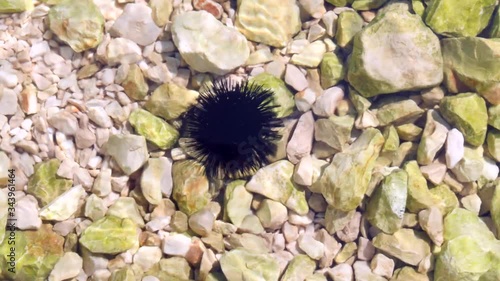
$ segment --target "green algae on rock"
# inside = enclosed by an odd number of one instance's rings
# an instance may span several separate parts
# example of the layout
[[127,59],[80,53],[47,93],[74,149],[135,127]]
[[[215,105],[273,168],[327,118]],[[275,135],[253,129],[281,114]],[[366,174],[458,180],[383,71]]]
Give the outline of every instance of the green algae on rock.
[[0,246],[0,278],[3,280],[17,280],[21,281],[28,280],[46,280],[56,263],[64,255],[63,250],[64,238],[52,230],[52,226],[48,224],[43,224],[38,230],[22,231],[16,231],[15,244],[15,257],[16,261],[15,265],[16,269],[15,273],[8,271],[10,258],[8,256],[11,246],[8,242],[6,238]]
[[142,71],[137,64],[131,64],[128,71],[125,80],[121,84],[123,87],[126,94],[131,98],[135,100],[144,100],[148,93],[149,87],[143,75]]
[[359,14],[355,11],[351,10],[347,10],[340,13],[337,22],[337,28],[335,38],[337,43],[340,47],[345,48],[349,53],[352,48],[352,41],[355,35],[362,30],[363,24],[363,20]]
[[319,119],[315,122],[315,126],[314,132],[316,141],[321,141],[325,143],[336,150],[343,151],[347,146],[348,142],[350,138],[355,119],[352,115],[348,115],[340,116],[333,115],[328,118],[323,118]]
[[144,221],[142,217],[137,204],[134,198],[128,197],[120,197],[110,206],[107,212],[107,216],[113,216],[118,218],[123,219],[127,218],[134,222],[139,227],[144,227]]
[[299,32],[301,28],[301,24],[299,8],[294,0],[242,0],[237,2],[237,8],[235,24],[236,28],[247,38],[252,41],[259,42],[275,47],[284,47],[292,37],[294,35]]
[[98,46],[101,42],[103,38],[104,18],[99,9],[92,0],[87,0],[75,1],[67,0],[59,3],[51,8],[48,14],[49,24],[49,29],[63,41],[67,43],[75,52],[81,52]]
[[500,105],[496,105],[494,106],[490,106],[488,109],[488,124],[498,130],[500,130]]
[[499,273],[500,249],[500,241],[496,240],[493,234],[486,225],[475,213],[461,208],[457,208],[444,218],[444,236],[445,242],[437,258],[434,276],[436,281],[460,280],[491,280],[486,278],[495,277],[500,277]]
[[354,1],[352,4],[352,8],[356,10],[371,10],[380,8],[381,6],[385,4],[388,0],[354,0]]
[[40,206],[43,207],[68,190],[72,185],[74,181],[61,178],[56,175],[58,169],[60,165],[60,161],[57,159],[52,159],[47,161],[36,164],[34,168],[34,174],[30,178],[28,182],[27,191],[28,194],[32,194],[38,201]]
[[377,157],[378,157],[384,142],[381,132],[376,129],[370,128],[364,131],[345,151],[335,154],[330,165],[325,168],[320,178],[315,184],[321,187],[321,192],[328,203],[335,208],[347,212],[353,210],[360,204],[366,192]]
[[412,213],[417,213],[424,209],[426,209],[436,205],[439,205],[440,201],[438,197],[434,196],[430,191],[427,185],[427,181],[422,174],[416,161],[415,160],[404,163],[403,169],[407,172],[408,176],[408,194],[406,208]]
[[426,10],[425,22],[437,33],[443,35],[455,37],[474,37],[480,33],[488,24],[496,5],[496,0],[464,0],[460,1],[448,0],[432,0]]
[[136,231],[137,225],[131,220],[127,218],[120,218],[108,215],[90,224],[81,235],[79,243],[91,252],[95,254],[99,253],[106,254],[117,254],[128,250],[138,243],[138,236]]
[[348,62],[348,70],[347,79],[351,85],[365,97],[371,97],[382,94],[388,94],[411,90],[420,90],[440,84],[443,78],[443,64],[439,39],[422,21],[418,15],[411,14],[406,6],[395,3],[387,6],[379,12],[375,19],[354,37],[352,54]]
[[172,148],[175,143],[176,143],[179,136],[179,132],[171,125],[165,121],[159,118],[147,111],[142,109],[138,108],[131,113],[129,117],[129,123],[133,126],[137,133],[145,137],[149,141],[154,144],[159,148],[164,150]]
[[33,1],[31,0],[6,0],[0,2],[0,14],[5,13],[16,13],[33,10],[34,6]]
[[408,189],[408,174],[403,170],[395,170],[385,178],[382,184],[375,191],[367,205],[366,210],[366,218],[370,223],[386,233],[392,234],[402,227],[403,223],[403,217],[406,205]]
[[149,100],[145,104],[144,108],[153,114],[163,118],[166,120],[171,120],[176,119],[189,109],[189,107],[195,104],[199,94],[197,91],[187,89],[172,82],[163,84],[154,90]]
[[269,254],[261,254],[253,253],[247,250],[239,248],[240,249],[234,249],[223,254],[220,260],[220,265],[225,277],[229,280],[255,280],[278,281],[280,273],[279,265],[276,259]]
[[293,113],[295,107],[295,103],[293,95],[282,80],[269,73],[262,73],[255,76],[250,79],[250,82],[252,82],[262,86],[265,89],[270,89],[273,93],[273,99],[270,103],[270,106],[278,106],[274,110],[278,118],[282,118],[288,116]]
[[146,143],[146,139],[142,136],[134,135],[129,134],[129,135],[111,135],[105,145],[104,144],[106,153],[112,157],[123,172],[127,175],[129,175],[140,169],[148,160],[149,156]]
[[183,160],[174,162],[172,167],[173,185],[173,191],[172,195],[180,210],[188,215],[190,215],[200,210],[207,205],[211,198],[210,194],[208,193],[209,187],[209,183],[204,171],[204,166],[193,160]]
[[404,123],[416,119],[421,116],[425,112],[417,104],[416,102],[410,99],[406,99],[400,101],[388,102],[383,105],[377,109],[376,114],[381,126],[384,126],[392,124],[397,124]]
[[430,280],[428,276],[424,274],[417,272],[414,268],[409,266],[404,266],[406,267],[399,268],[394,271],[393,276],[390,280],[393,281],[410,281],[408,280],[415,281],[428,281]]
[[314,270],[316,269],[316,262],[306,255],[301,254],[295,256],[289,263],[283,275],[280,280],[283,281],[287,281],[304,280],[309,276],[313,275]]
[[347,70],[344,64],[343,60],[341,56],[337,54],[332,52],[327,52],[329,53],[324,54],[323,58],[319,66],[320,68],[320,82],[323,89],[326,89],[336,85],[345,78],[346,72]]
[[488,151],[493,158],[498,162],[500,162],[500,131],[493,129],[492,129],[488,132],[487,137],[487,141],[486,139]]
[[494,105],[500,105],[500,61],[498,58],[500,55],[500,39],[491,39],[481,38],[465,37],[463,38],[450,38],[441,40],[442,50],[444,65],[444,82],[449,92],[454,93],[476,92]]
[[448,96],[443,98],[440,104],[440,111],[443,116],[448,122],[459,130],[464,136],[466,142],[474,146],[478,146],[483,144],[486,136],[487,130],[488,115],[485,100],[475,93],[463,93],[453,96]]
[[50,203],[40,210],[39,215],[41,219],[46,220],[60,221],[64,221],[70,218],[78,209],[80,200],[86,197],[86,193],[84,188],[80,185],[71,188],[56,198]]

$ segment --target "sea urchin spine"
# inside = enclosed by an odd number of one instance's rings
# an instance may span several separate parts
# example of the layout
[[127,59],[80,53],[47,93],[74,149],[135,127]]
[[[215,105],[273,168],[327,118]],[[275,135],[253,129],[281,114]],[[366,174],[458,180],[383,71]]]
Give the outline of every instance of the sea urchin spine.
[[186,153],[204,165],[207,176],[214,178],[241,178],[252,175],[260,168],[269,163],[268,156],[275,153],[277,148],[275,141],[281,137],[278,130],[284,123],[277,117],[274,109],[277,105],[272,105],[273,92],[257,84],[245,82],[235,83],[230,80],[217,80],[210,89],[201,93],[198,99],[198,103],[190,108],[185,115],[181,132],[181,143]]

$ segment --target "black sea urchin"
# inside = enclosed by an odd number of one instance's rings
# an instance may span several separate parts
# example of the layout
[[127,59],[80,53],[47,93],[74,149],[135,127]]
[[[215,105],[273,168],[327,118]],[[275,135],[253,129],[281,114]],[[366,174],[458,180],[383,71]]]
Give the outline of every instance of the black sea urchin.
[[185,115],[181,132],[181,143],[187,154],[191,156],[204,165],[207,176],[214,178],[242,178],[253,174],[260,168],[268,163],[267,157],[275,152],[277,148],[274,141],[281,137],[277,129],[282,126],[282,121],[277,117],[272,104],[272,91],[265,89],[259,85],[247,82],[235,83],[228,80],[220,80],[215,82],[212,88],[200,94],[197,104],[191,107]]

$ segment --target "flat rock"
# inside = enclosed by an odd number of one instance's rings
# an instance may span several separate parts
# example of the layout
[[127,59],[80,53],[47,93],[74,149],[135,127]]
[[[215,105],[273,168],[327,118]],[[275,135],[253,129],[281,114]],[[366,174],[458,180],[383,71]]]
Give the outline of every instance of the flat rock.
[[146,199],[150,204],[157,205],[161,202],[163,193],[166,197],[170,197],[172,190],[172,160],[163,156],[158,158],[150,158],[145,166],[144,170],[142,174],[140,183],[141,185],[141,190],[143,194]]
[[83,0],[81,1],[63,1],[52,7],[48,13],[49,25],[50,30],[55,34],[63,41],[67,43],[75,52],[81,52],[96,47],[103,40],[104,22],[104,18],[99,9],[92,0]]
[[199,93],[196,91],[187,89],[171,82],[163,84],[154,90],[150,98],[146,103],[144,108],[153,114],[168,120],[176,119],[185,112],[187,111],[189,107],[196,103]]
[[299,8],[296,1],[288,0],[272,1],[274,0],[242,0],[237,7],[235,25],[245,37],[252,41],[259,42],[275,47],[284,47],[293,36],[300,31],[301,25]]
[[312,112],[308,111],[301,116],[296,126],[291,138],[288,143],[287,148],[287,156],[291,163],[296,164],[304,157],[310,155],[312,148],[314,136],[314,118]]
[[154,43],[163,30],[154,23],[152,16],[152,10],[144,3],[130,3],[125,6],[122,14],[118,17],[109,31],[110,34],[115,37],[121,37],[129,39],[142,46],[146,46]]
[[172,27],[172,34],[173,40],[184,60],[194,69],[200,72],[210,72],[219,75],[223,75],[244,64],[250,53],[246,38],[236,30],[225,26],[212,15],[205,11],[190,11],[177,16],[174,19]]
[[411,14],[404,6],[397,3],[389,6],[356,36],[353,41],[353,50],[349,63],[347,79],[353,87],[366,97],[370,97],[382,94],[387,94],[410,90],[419,90],[440,84],[443,78],[443,64],[439,39],[429,28],[425,26],[418,15]]
[[131,220],[126,218],[122,219],[114,216],[107,216],[90,224],[83,232],[79,240],[80,244],[94,254],[100,253],[105,254],[117,254],[125,251],[131,248],[138,243],[138,238],[136,232],[136,224]]
[[145,164],[149,157],[146,143],[146,139],[142,136],[132,135],[111,135],[105,145],[106,153],[112,157],[116,162],[120,168],[125,174],[129,175],[141,168]]
[[376,248],[389,254],[408,264],[415,266],[430,253],[430,247],[429,243],[425,237],[425,234],[409,229],[401,229],[391,235],[381,233],[374,237],[373,244]]
[[497,59],[500,53],[500,41],[492,39],[468,37],[463,38],[449,38],[441,40],[444,65],[444,82],[449,92],[454,93],[476,92],[494,105],[500,105],[500,61]]
[[475,93],[463,93],[453,96],[448,96],[442,99],[440,106],[440,111],[443,116],[449,123],[457,128],[463,135],[466,142],[474,146],[478,146],[484,143],[487,131],[488,115],[485,100]]
[[356,141],[343,152],[335,154],[330,165],[326,167],[320,179],[314,185],[321,186],[321,192],[328,203],[337,209],[346,212],[353,210],[360,204],[368,187],[375,161],[379,154],[384,141],[382,134],[378,130],[370,128],[364,131],[356,140]]
[[18,106],[17,107],[18,99],[16,94],[14,91],[10,89],[4,88],[0,85],[0,114],[5,115],[13,115],[17,112]]
[[211,198],[210,194],[208,193],[209,183],[207,178],[204,172],[204,168],[197,162],[192,160],[175,161],[172,167],[173,185],[173,198],[176,202],[180,210],[188,215],[190,215],[201,209],[207,205]]
[[63,221],[69,219],[77,210],[80,204],[80,200],[84,198],[86,195],[85,189],[80,185],[71,188],[56,198],[49,204],[40,210],[40,217],[44,220]]
[[[463,1],[459,3],[451,0],[439,0],[430,2],[429,3],[426,12],[425,23],[437,33],[442,35],[454,37],[474,37],[480,33],[488,24],[495,8],[495,0]],[[467,18],[467,23],[463,20]]]
[[278,281],[280,272],[278,262],[269,254],[256,254],[244,249],[235,249],[225,253],[220,260],[220,265],[225,277],[229,280],[239,280],[245,277],[242,276],[252,276],[257,280]]
[[130,124],[132,125],[137,133],[143,136],[150,142],[154,144],[159,148],[164,150],[172,148],[175,143],[176,143],[179,136],[179,132],[171,125],[162,119],[157,117],[145,110],[141,109],[136,109],[130,114],[129,119]]

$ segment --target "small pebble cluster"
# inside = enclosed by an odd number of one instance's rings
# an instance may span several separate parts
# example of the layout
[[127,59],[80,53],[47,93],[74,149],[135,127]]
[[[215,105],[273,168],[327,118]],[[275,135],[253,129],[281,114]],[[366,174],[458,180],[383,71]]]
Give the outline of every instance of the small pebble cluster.
[[[0,0],[0,224],[0,280],[101,281],[241,281],[487,281],[500,280],[500,14],[497,0],[423,0],[401,1],[375,0],[184,0]],[[218,78],[252,82],[272,91],[276,115],[284,121],[275,153],[269,156],[271,163],[247,178],[225,181],[207,177],[202,166],[183,151],[179,134],[185,112],[197,102],[200,92]],[[16,273],[8,271],[7,217],[9,169],[15,169]]]

